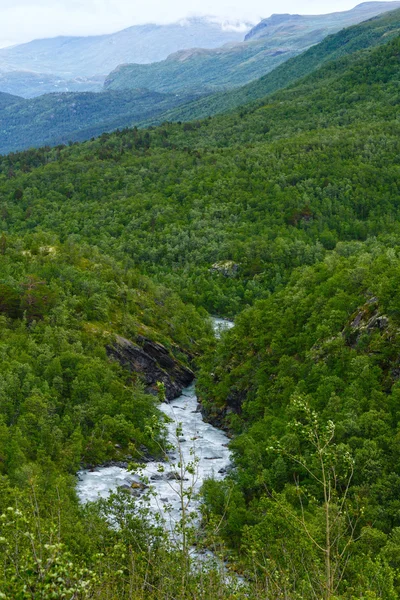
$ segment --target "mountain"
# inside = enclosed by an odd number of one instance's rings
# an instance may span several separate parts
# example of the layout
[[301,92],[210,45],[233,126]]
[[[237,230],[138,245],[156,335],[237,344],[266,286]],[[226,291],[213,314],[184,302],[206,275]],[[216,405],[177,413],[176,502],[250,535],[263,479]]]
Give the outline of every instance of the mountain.
[[400,30],[400,8],[334,34],[297,57],[289,60],[264,77],[239,89],[195,99],[189,94],[168,94],[144,90],[110,90],[101,94],[53,94],[14,104],[0,114],[0,152],[4,153],[44,145],[54,145],[71,141],[83,141],[107,131],[134,125],[154,124],[166,121],[186,121],[228,111],[236,107],[261,98],[313,71],[330,60],[388,42]]
[[371,18],[384,12],[398,8],[400,5],[400,2],[363,2],[352,9],[347,11],[318,15],[274,14],[270,17],[261,21],[261,22],[251,29],[245,37],[245,41],[252,41],[267,38],[268,40],[275,39],[279,43],[280,39],[295,40],[300,36],[309,34],[309,32],[315,32],[315,35],[319,37],[319,41],[329,34],[337,31],[340,29]]
[[[292,86],[230,113],[201,121],[185,123],[167,123],[149,130],[126,130],[118,134],[104,134],[94,141],[69,149],[58,148],[5,157],[0,160],[5,175],[18,169],[21,176],[0,180],[0,192],[4,202],[4,229],[49,227],[63,239],[69,235],[67,224],[72,222],[77,241],[94,244],[105,253],[121,257],[127,252],[146,273],[180,292],[184,298],[202,305],[212,313],[231,314],[278,286],[299,263],[313,261],[338,241],[398,231],[398,187],[391,182],[397,180],[397,163],[393,160],[398,146],[396,102],[400,64],[397,60],[400,38],[396,37],[383,46],[358,52],[327,63]],[[16,188],[24,193],[20,204],[12,201]],[[101,182],[101,205],[98,199],[99,189],[92,182]],[[65,197],[66,180],[73,186]],[[44,173],[34,167],[43,160]],[[54,193],[63,200],[53,206]],[[49,188],[45,171],[52,180]],[[381,202],[386,214],[378,210]]]
[[37,73],[30,71],[10,71],[6,72],[0,72],[0,89],[5,92],[27,98],[34,97],[54,92],[70,92],[89,91],[98,92],[102,91],[105,78],[101,76],[87,77],[78,77],[74,79],[68,79],[49,74]]
[[107,76],[104,85],[105,89],[121,90],[139,86],[148,87],[153,90],[168,93],[187,91],[205,91],[210,92],[242,85],[257,78],[297,54],[301,49],[271,47],[263,42],[230,44],[214,50],[194,49],[180,51],[169,56],[165,61],[144,65],[135,64],[121,65]]
[[[20,98],[5,103],[0,114],[0,154],[42,145],[54,145],[76,141],[82,141],[109,131],[132,126],[141,121],[155,119],[159,113],[163,113],[182,103],[187,103],[194,98],[188,95],[162,94],[145,90],[129,90],[124,92],[82,93],[49,94],[28,100]],[[0,95],[0,108],[2,104]]]
[[214,94],[190,103],[161,116],[161,120],[186,121],[194,119],[205,118],[211,115],[225,112],[258,99],[262,99],[267,95],[292,83],[331,60],[350,54],[362,49],[372,48],[385,43],[397,35],[400,29],[400,10],[398,9],[373,18],[329,36],[319,43],[298,56],[288,60],[263,77],[251,83],[236,90]]
[[318,16],[282,15],[274,15],[264,21],[247,35],[246,42],[238,44],[230,44],[214,50],[194,49],[177,52],[163,61],[147,65],[140,64],[121,65],[107,77],[105,84],[106,89],[125,89],[143,87],[156,91],[168,93],[195,90],[215,91],[244,85],[264,75],[285,61],[319,42],[329,34],[338,31],[342,28],[357,23],[386,11],[400,7],[400,2],[367,2],[359,5],[349,11]]
[[[145,130],[127,129],[67,147],[43,148],[0,157],[0,343],[0,471],[1,484],[0,593],[6,598],[74,596],[107,600],[178,598],[263,599],[398,600],[400,593],[400,300],[400,125],[399,121],[400,35],[376,47],[361,49],[326,62],[288,87],[225,114],[187,123],[168,123]],[[202,411],[211,421],[229,428],[233,470],[224,480],[209,478],[202,491],[202,526],[196,531],[186,512],[192,496],[176,486],[184,501],[176,539],[163,532],[158,520],[154,527],[131,494],[139,494],[138,483],[84,508],[76,498],[77,470],[87,463],[101,479],[95,465],[144,460],[172,453],[153,397],[145,393],[148,385],[162,397],[165,386],[157,376],[172,363],[188,368],[190,360],[199,371],[196,388]],[[176,483],[186,475],[196,477],[196,449],[215,459],[211,442],[196,435],[192,461],[176,476],[163,469],[155,475]],[[207,312],[235,317],[235,327],[213,342],[205,324]],[[192,542],[200,549],[211,547],[225,562],[221,577],[190,549]],[[151,382],[122,366],[142,361],[144,350],[154,368]],[[176,443],[190,443],[176,416]],[[126,354],[116,363],[116,343]],[[232,580],[226,575],[230,564],[236,568]]]
[[95,75],[106,75],[118,65],[126,62],[145,63],[163,60],[170,54],[178,50],[195,46],[205,48],[214,48],[228,42],[241,41],[250,25],[232,25],[219,23],[210,18],[203,18],[193,18],[166,25],[149,24],[134,26],[114,34],[88,37],[62,37],[38,40],[8,48],[0,49],[0,72],[19,71],[31,71],[35,73],[54,75],[69,79],[80,77],[91,77]]

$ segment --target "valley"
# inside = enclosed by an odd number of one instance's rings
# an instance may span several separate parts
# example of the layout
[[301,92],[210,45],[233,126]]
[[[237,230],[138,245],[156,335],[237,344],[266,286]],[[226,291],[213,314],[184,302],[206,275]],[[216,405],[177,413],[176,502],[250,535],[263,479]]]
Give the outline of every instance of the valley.
[[[367,19],[332,33],[245,86],[218,91],[182,84],[190,70],[168,79],[155,63],[127,69],[148,76],[154,87],[42,96],[30,99],[0,92],[0,362],[0,598],[7,600],[234,600],[397,600],[400,595],[400,403],[400,223],[399,180],[400,8],[375,14],[376,2],[354,8]],[[298,15],[265,19],[248,31],[246,44],[260,44],[271,26],[283,24],[298,33]],[[220,27],[211,27],[216,46],[163,60],[178,64],[218,54]],[[190,26],[211,31],[207,21],[190,21]],[[235,39],[223,52],[229,54],[238,43]]]

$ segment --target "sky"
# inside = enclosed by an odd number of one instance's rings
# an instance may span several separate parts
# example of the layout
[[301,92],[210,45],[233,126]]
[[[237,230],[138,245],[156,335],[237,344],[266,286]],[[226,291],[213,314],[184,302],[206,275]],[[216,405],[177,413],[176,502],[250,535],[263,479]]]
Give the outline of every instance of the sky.
[[224,20],[247,21],[254,23],[275,13],[319,14],[350,9],[362,0],[268,0],[192,0],[0,0],[0,47],[29,41],[36,38],[53,37],[60,35],[93,35],[118,31],[132,25],[152,22],[163,23],[170,23],[189,16],[214,15]]

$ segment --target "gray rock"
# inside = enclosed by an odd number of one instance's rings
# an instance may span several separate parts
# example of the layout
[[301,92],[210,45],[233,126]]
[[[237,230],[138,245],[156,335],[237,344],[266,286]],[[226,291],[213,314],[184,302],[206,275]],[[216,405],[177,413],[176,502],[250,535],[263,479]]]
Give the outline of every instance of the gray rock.
[[188,479],[187,478],[183,478],[177,473],[173,471],[167,473],[166,478],[170,481],[188,481]]
[[138,374],[144,383],[146,391],[154,395],[158,394],[157,385],[158,382],[163,383],[165,387],[166,399],[170,401],[179,396],[184,388],[188,386],[194,379],[194,373],[171,355],[165,347],[142,336],[137,336],[135,342],[131,341],[120,336],[115,336],[115,341],[113,345],[107,346],[107,354],[126,368],[132,372]]
[[217,273],[222,275],[226,277],[234,277],[237,273],[239,269],[239,265],[229,260],[227,261],[220,261],[212,265],[210,269],[210,273]]

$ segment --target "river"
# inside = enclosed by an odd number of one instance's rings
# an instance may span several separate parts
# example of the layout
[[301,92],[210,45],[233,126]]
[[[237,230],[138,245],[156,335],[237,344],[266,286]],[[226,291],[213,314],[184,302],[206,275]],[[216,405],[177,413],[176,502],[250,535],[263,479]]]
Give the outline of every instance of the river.
[[[190,492],[191,498],[188,510],[197,513],[199,503],[195,496],[199,491],[205,479],[212,477],[218,480],[223,479],[230,467],[231,459],[228,444],[229,440],[225,433],[203,420],[195,392],[195,382],[183,391],[181,396],[169,403],[160,404],[160,409],[169,419],[167,426],[169,444],[171,445],[167,462],[152,461],[143,465],[142,473],[134,475],[126,469],[115,466],[80,471],[78,475],[77,492],[81,502],[85,503],[108,497],[110,493],[121,487],[128,489],[134,484],[144,480],[150,485],[151,494],[146,495],[146,501],[155,513],[159,514],[172,530],[180,520],[182,514],[181,499],[183,491]],[[218,338],[222,330],[232,327],[234,323],[214,317],[213,322],[215,334]],[[193,468],[194,473],[189,473],[191,464]]]

